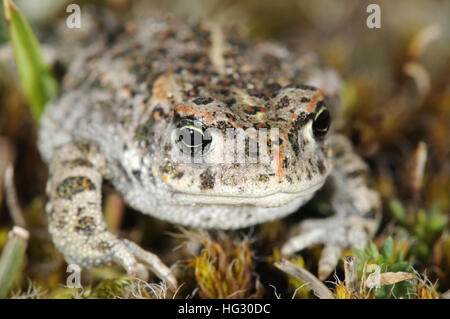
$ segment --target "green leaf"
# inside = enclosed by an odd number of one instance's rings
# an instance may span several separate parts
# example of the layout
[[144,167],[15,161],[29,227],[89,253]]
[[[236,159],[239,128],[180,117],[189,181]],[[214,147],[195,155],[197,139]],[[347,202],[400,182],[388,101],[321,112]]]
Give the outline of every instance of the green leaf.
[[377,259],[379,255],[379,252],[376,246],[373,242],[370,242],[369,245],[370,252],[371,256],[375,259]]
[[43,58],[38,41],[29,25],[12,2],[12,0],[3,0],[6,22],[9,36],[14,52],[17,68],[24,92],[30,106],[31,111],[36,122],[38,122],[46,104],[52,97],[56,95],[58,88],[57,82],[51,73]]
[[388,266],[388,271],[391,272],[395,272],[402,271],[409,272],[410,270],[410,263],[405,261],[399,261],[401,262],[397,262],[389,267]]
[[6,30],[6,23],[4,17],[4,13],[3,4],[4,3],[0,2],[0,45],[7,41],[8,40],[8,36]]
[[437,233],[443,230],[447,224],[448,222],[448,218],[446,214],[442,213],[443,212],[439,209],[439,205],[435,203],[430,210],[429,215],[429,227],[431,232],[433,233]]
[[400,201],[396,199],[392,199],[389,203],[389,206],[392,213],[396,219],[402,222],[405,222],[407,217],[405,209],[403,205]]
[[385,261],[388,262],[391,258],[393,256],[394,250],[394,242],[392,237],[390,236],[386,238],[386,239],[381,250],[381,252],[383,256]]
[[363,250],[356,248],[354,248],[354,252],[357,258],[359,259],[360,263],[364,263],[365,259],[365,254]]
[[20,269],[24,259],[26,248],[28,243],[29,235],[28,231],[20,227],[16,226],[8,233],[8,240],[2,251],[0,259],[0,298],[5,298],[7,295],[11,287],[16,276],[20,274]]
[[389,295],[389,291],[388,286],[381,286],[376,292],[374,298],[377,299],[387,299]]

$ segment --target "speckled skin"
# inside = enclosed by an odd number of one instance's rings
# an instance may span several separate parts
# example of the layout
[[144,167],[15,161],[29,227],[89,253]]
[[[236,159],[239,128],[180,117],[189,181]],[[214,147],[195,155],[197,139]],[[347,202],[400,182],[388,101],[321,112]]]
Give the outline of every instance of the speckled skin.
[[[194,23],[168,18],[148,18],[127,23],[121,31],[99,38],[76,55],[67,72],[59,98],[47,106],[41,124],[39,147],[43,158],[50,164],[49,195],[49,230],[57,247],[69,261],[88,267],[110,262],[120,262],[130,274],[143,273],[141,261],[175,286],[175,279],[157,257],[140,249],[136,244],[116,237],[107,231],[101,212],[101,184],[104,179],[110,180],[129,205],[142,212],[178,224],[202,228],[236,229],[279,218],[295,211],[313,196],[327,180],[335,186],[330,199],[337,214],[329,219],[305,221],[282,249],[287,255],[315,243],[326,243],[318,273],[323,277],[334,269],[343,248],[349,245],[361,246],[377,229],[379,206],[378,194],[366,186],[367,167],[353,152],[345,137],[316,130],[319,114],[337,104],[338,78],[333,71],[322,68],[313,55],[292,53],[280,45],[249,40],[233,29],[221,29],[208,23]],[[266,145],[269,164],[251,163],[254,155],[249,149],[249,143],[237,143],[236,149],[245,149],[243,163],[217,163],[218,156],[229,149],[229,145],[220,143],[220,134],[231,128],[239,129],[245,139],[256,140],[255,131],[266,127],[271,138]],[[199,124],[204,129],[212,129],[211,140],[200,159],[203,163],[182,163],[176,155],[180,145],[175,131],[187,123]],[[273,128],[278,129],[278,139],[270,135]]]

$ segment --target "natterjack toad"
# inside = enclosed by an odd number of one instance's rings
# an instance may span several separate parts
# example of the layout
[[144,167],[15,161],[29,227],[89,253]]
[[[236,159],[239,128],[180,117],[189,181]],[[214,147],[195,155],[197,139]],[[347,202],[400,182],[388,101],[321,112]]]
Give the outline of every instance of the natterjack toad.
[[147,18],[130,22],[113,33],[98,36],[75,55],[65,75],[60,96],[46,107],[39,135],[39,148],[44,159],[49,163],[48,202],[49,231],[55,244],[69,262],[88,267],[114,262],[121,264],[130,275],[145,275],[147,267],[174,286],[176,281],[170,270],[157,257],[130,241],[108,232],[101,210],[101,190],[104,179],[110,181],[130,206],[142,212],[174,223],[198,228],[219,229],[237,229],[280,218],[296,211],[314,195],[325,183],[330,186],[329,201],[336,214],[330,218],[305,220],[282,248],[282,253],[289,255],[315,243],[325,244],[319,266],[319,276],[323,279],[334,269],[344,248],[350,246],[361,247],[378,228],[380,205],[378,194],[367,186],[367,165],[354,153],[346,137],[330,132],[330,114],[335,106],[339,80],[332,71],[321,68],[312,55],[300,55],[279,45],[249,40],[233,29],[222,29],[209,23],[193,23],[167,18]]

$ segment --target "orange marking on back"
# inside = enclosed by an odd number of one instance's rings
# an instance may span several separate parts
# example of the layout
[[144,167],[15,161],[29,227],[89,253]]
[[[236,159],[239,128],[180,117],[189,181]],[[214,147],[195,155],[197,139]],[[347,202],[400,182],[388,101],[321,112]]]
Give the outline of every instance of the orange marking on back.
[[123,96],[124,95],[128,97],[131,95],[131,89],[126,87],[122,89]]
[[257,125],[258,128],[265,128],[266,127],[265,123],[259,122]]
[[183,105],[175,108],[175,111],[181,113],[183,113],[185,115],[194,115],[197,117],[201,117],[205,118],[208,123],[212,123],[214,120],[214,116],[208,112],[206,111],[202,111],[196,108],[192,107],[188,105]]
[[161,76],[157,78],[153,86],[152,95],[152,100],[157,101],[161,101],[167,99],[168,95],[167,93],[169,89],[169,84],[165,75],[161,75]]
[[315,94],[314,94],[307,106],[307,111],[311,113],[315,111],[316,104],[323,98],[324,94],[324,92],[320,90]]
[[276,172],[277,177],[281,178],[282,176],[283,178],[284,173],[282,163],[283,155],[281,151],[279,151],[278,154],[278,161],[277,174]]

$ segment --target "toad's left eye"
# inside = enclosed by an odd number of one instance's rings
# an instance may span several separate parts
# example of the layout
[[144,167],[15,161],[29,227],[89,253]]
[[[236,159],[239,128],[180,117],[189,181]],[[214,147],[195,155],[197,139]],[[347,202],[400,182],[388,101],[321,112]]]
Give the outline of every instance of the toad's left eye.
[[318,137],[322,137],[328,132],[330,124],[330,114],[328,109],[324,106],[322,106],[315,115],[313,119],[313,123],[312,125],[314,136]]

